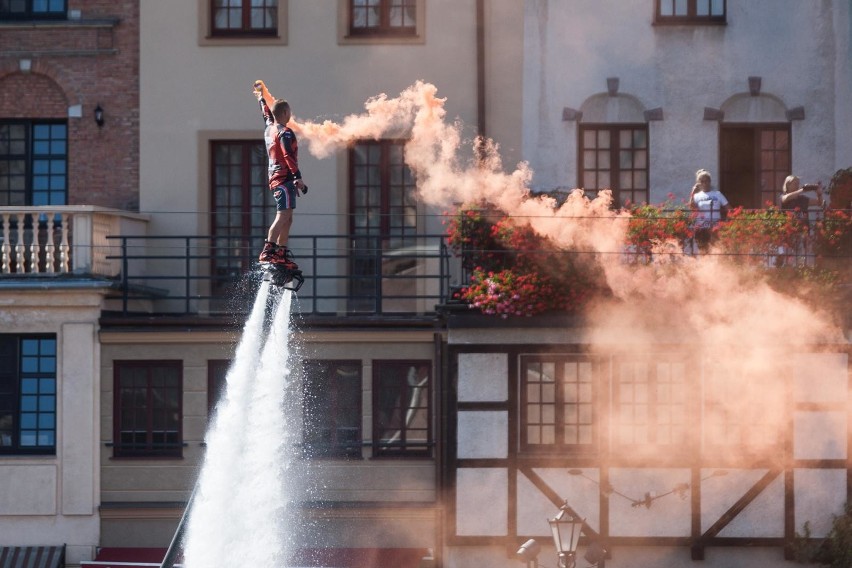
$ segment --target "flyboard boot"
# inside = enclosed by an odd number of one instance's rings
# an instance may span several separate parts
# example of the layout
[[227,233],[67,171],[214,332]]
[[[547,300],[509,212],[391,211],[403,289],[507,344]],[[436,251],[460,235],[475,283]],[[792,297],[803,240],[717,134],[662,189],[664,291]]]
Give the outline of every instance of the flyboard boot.
[[304,278],[302,272],[294,261],[292,253],[286,246],[280,247],[271,242],[267,241],[260,255],[259,260],[264,272],[264,281],[269,281],[275,286],[295,291],[298,291],[304,283]]

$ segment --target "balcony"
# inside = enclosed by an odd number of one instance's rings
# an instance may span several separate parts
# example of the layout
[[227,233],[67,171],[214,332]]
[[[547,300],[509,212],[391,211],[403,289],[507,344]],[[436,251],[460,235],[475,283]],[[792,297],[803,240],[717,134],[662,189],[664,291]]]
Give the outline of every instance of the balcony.
[[[289,245],[306,279],[297,294],[298,310],[302,315],[337,316],[366,315],[428,315],[436,312],[436,305],[445,302],[449,295],[451,259],[442,235],[422,235],[394,245],[382,238],[346,235],[291,235]],[[108,308],[122,315],[147,313],[176,315],[221,316],[248,311],[263,275],[255,258],[260,248],[258,239],[203,236],[142,236],[117,235],[108,237],[113,253],[106,258],[119,266],[116,291]]]
[[121,263],[113,257],[119,252],[114,243],[108,240],[107,236],[116,234],[137,235],[145,233],[148,220],[146,215],[91,206],[32,206],[28,207],[0,207],[0,274],[7,279],[13,278],[32,282],[65,277],[92,277],[115,279],[120,276]]
[[[21,286],[68,283],[77,280],[97,280],[107,291],[103,307],[105,315],[119,317],[190,316],[204,318],[228,318],[248,311],[262,278],[256,259],[263,236],[251,238],[202,235],[148,235],[148,217],[136,213],[86,206],[0,207],[0,285]],[[307,316],[375,317],[404,319],[413,315],[428,319],[452,302],[452,290],[469,282],[462,260],[448,251],[445,234],[421,235],[403,240],[347,235],[292,235],[290,245],[305,276],[305,283],[297,295],[297,311]],[[759,242],[761,247],[722,251],[734,261],[769,268],[814,266],[815,256],[810,235],[793,248]],[[618,253],[622,263],[647,264],[652,254],[637,245],[626,244]],[[517,254],[517,250],[461,251],[468,265],[485,251],[491,257]],[[765,218],[748,222],[750,235],[769,235]],[[701,255],[690,238],[685,240],[682,255]],[[528,255],[551,253],[540,249],[521,252]]]
[[[262,239],[187,235],[157,236],[147,235],[148,217],[139,214],[88,206],[34,207],[0,207],[0,279],[18,286],[51,282],[59,284],[85,279],[103,280],[109,289],[103,311],[117,316],[148,315],[223,317],[247,311],[263,276],[255,259]],[[290,243],[305,276],[305,283],[297,295],[299,312],[308,315],[368,315],[395,316],[435,314],[435,307],[448,299],[452,260],[441,235],[421,235],[398,243],[375,237],[345,235],[292,235]]]

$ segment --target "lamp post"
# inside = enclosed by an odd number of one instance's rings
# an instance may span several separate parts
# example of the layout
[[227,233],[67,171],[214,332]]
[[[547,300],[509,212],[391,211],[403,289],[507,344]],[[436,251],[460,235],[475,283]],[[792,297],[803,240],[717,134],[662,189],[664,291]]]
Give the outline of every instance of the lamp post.
[[556,517],[548,520],[550,525],[554,542],[558,556],[559,568],[574,568],[576,561],[576,552],[579,540],[585,520],[575,516],[563,505]]

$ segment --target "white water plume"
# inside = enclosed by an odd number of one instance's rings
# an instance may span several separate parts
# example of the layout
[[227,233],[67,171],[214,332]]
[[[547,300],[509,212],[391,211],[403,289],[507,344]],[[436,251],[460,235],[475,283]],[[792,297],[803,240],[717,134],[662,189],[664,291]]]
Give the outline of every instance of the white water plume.
[[[277,302],[268,282],[264,282],[260,288],[227,377],[226,391],[219,403],[206,438],[206,454],[189,517],[184,542],[184,565],[188,568],[222,568],[234,566],[283,566],[289,551],[285,519],[292,490],[291,479],[284,477],[296,457],[294,452],[299,403],[296,389],[290,376],[288,337],[292,292],[285,290]],[[264,317],[270,303],[275,304],[269,333],[264,337]]]

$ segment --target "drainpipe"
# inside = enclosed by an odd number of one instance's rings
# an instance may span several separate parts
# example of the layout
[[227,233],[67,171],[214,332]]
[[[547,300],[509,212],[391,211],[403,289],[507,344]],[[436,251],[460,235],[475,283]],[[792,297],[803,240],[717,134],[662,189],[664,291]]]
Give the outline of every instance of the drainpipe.
[[487,134],[486,123],[485,82],[485,41],[484,4],[485,0],[476,0],[476,75],[477,121],[478,135],[484,138]]

